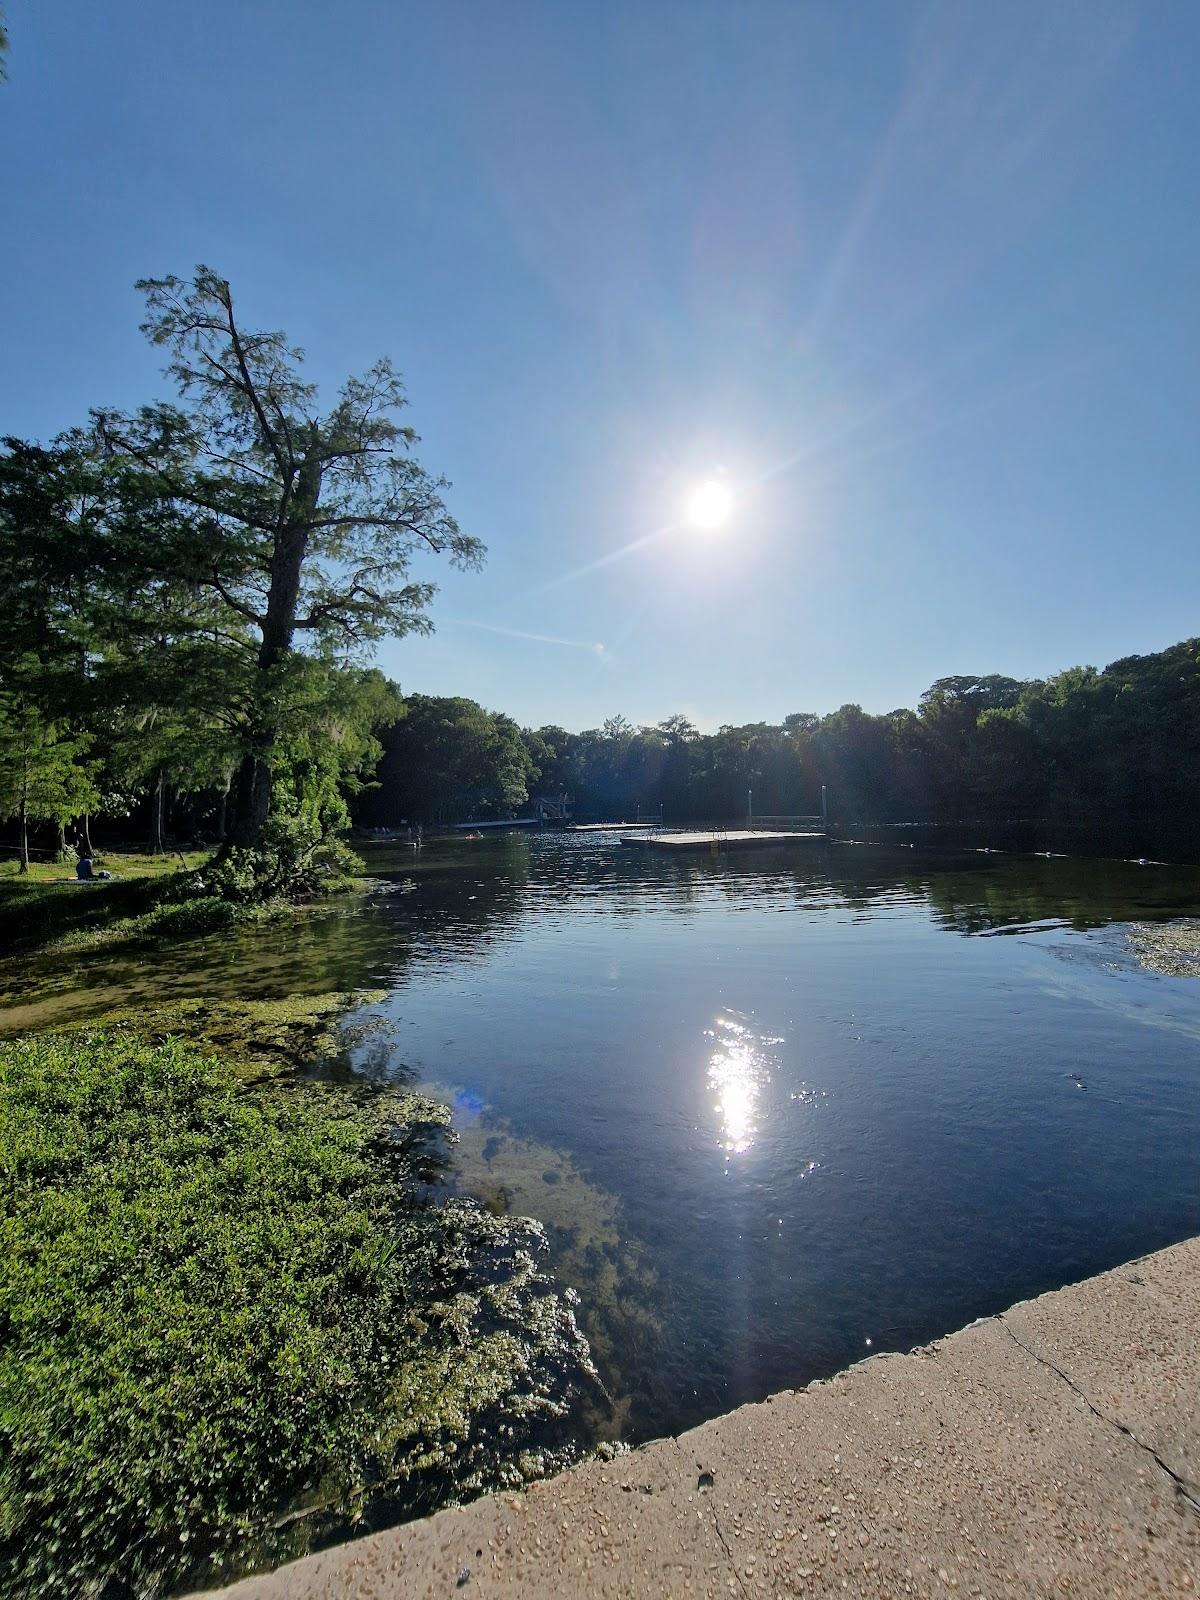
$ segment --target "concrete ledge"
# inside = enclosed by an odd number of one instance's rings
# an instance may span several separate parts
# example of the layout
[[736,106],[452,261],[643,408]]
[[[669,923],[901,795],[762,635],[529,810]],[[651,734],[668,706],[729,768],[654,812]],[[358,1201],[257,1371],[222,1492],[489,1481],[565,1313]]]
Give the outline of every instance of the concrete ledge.
[[660,1441],[610,1463],[583,1466],[519,1495],[497,1496],[334,1548],[221,1591],[226,1600],[413,1600],[418,1597],[711,1596],[974,1597],[1155,1597],[1200,1595],[1200,1240],[1192,1240],[1076,1286],[1022,1304],[906,1356],[877,1356],[822,1384],[735,1411],[673,1440]]

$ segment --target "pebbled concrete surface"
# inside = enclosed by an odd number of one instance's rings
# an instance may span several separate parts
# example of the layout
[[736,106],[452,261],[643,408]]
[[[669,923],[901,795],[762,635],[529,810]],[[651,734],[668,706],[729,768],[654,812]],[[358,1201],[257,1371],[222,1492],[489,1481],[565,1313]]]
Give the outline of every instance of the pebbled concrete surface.
[[760,1596],[915,1597],[1132,1597],[1200,1596],[1200,1240],[1192,1240],[1075,1286],[1024,1303],[906,1356],[877,1356],[826,1382],[740,1409],[675,1439],[657,1442],[610,1463],[583,1466],[519,1495],[500,1495],[331,1549],[221,1591],[222,1600],[416,1600],[420,1597],[706,1596],[737,1600]]

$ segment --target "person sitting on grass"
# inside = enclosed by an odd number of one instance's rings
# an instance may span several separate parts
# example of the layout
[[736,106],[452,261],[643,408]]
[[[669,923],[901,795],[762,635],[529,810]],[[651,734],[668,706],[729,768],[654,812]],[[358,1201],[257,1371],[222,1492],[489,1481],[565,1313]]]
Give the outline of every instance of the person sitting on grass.
[[109,880],[112,875],[108,870],[95,870],[93,859],[87,855],[81,855],[77,861],[76,866],[76,877],[78,881]]

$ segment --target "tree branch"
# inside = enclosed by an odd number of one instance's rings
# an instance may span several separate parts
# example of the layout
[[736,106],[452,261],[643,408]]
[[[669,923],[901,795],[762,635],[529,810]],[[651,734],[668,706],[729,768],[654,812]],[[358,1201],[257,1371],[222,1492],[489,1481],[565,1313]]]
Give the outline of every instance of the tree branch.
[[313,531],[327,527],[374,527],[406,531],[422,539],[436,553],[440,553],[444,546],[436,537],[414,524],[411,518],[418,514],[419,507],[406,514],[391,516],[380,514],[336,515],[311,521],[307,526]]
[[100,417],[101,433],[105,438],[125,451],[142,466],[157,477],[169,496],[208,511],[219,517],[230,517],[269,535],[275,532],[274,525],[254,519],[241,510],[237,511],[200,495],[193,489],[182,486],[144,448],[137,445],[131,438],[108,427],[106,418]]
[[263,618],[251,608],[238,600],[226,588],[220,577],[218,569],[214,566],[211,573],[211,577],[205,580],[220,594],[225,603],[253,624],[261,628],[263,624]]
[[242,378],[245,391],[282,476],[287,480],[289,463],[266,417],[266,413],[251,377],[233,311],[232,294],[227,285],[222,300],[226,313],[228,328],[234,353]]

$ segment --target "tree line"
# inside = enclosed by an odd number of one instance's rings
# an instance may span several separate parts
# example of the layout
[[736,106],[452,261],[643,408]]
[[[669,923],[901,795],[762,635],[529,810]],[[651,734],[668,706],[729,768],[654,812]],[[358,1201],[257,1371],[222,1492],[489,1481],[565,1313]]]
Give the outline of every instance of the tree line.
[[850,703],[826,715],[794,713],[779,723],[757,722],[702,733],[682,715],[640,728],[619,715],[578,734],[553,725],[528,730],[468,699],[410,696],[405,718],[383,732],[377,787],[363,792],[355,808],[369,825],[388,825],[403,819],[432,823],[519,814],[535,796],[571,795],[577,820],[626,820],[659,814],[679,822],[744,819],[751,789],[755,815],[810,815],[820,812],[823,785],[838,824],[924,822],[936,824],[995,823],[1032,819],[1141,839],[1146,849],[1197,848],[1200,836],[1200,642],[1191,638],[1156,654],[1123,658],[1102,669],[1075,667],[1045,679],[963,675],[938,679],[914,708],[873,715]]

